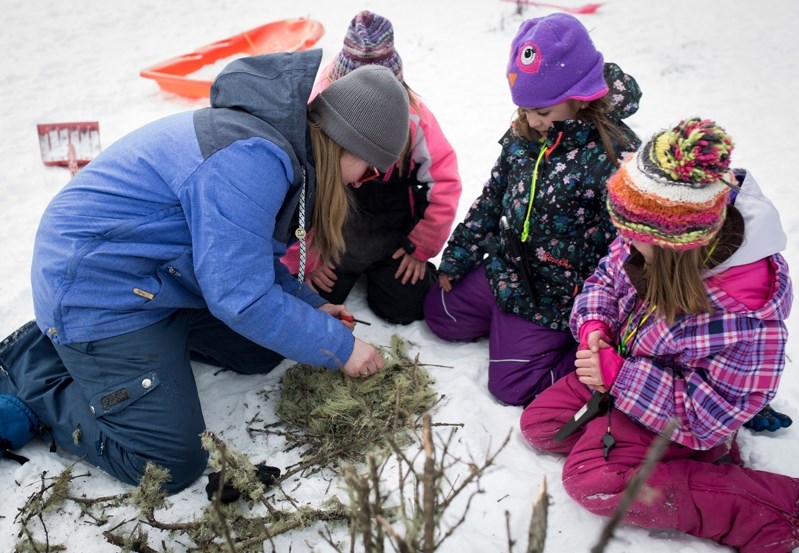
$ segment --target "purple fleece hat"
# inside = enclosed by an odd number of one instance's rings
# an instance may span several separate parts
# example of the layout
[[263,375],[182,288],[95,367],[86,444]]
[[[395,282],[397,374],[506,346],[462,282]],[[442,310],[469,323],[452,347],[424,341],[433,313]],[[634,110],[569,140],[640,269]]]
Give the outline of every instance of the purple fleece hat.
[[585,27],[574,17],[568,14],[556,13],[544,17],[531,19],[523,22],[513,41],[507,69],[507,75],[513,101],[519,107],[541,108],[553,106],[569,99],[592,101],[605,95],[609,90],[604,78],[604,60],[602,54],[597,51]]

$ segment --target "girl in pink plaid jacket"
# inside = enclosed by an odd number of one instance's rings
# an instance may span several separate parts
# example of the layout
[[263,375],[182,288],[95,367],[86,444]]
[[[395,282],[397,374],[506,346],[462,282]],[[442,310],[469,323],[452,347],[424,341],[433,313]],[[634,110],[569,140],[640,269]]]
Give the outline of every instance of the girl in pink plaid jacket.
[[[655,135],[608,180],[608,210],[620,235],[576,299],[569,324],[580,343],[575,370],[538,396],[524,411],[520,422],[525,437],[536,449],[567,454],[562,480],[567,493],[593,513],[612,515],[630,478],[638,472],[652,442],[673,419],[677,422],[668,447],[646,482],[650,492],[635,500],[625,515],[626,522],[649,528],[672,528],[739,549],[742,553],[789,552],[799,545],[799,479],[743,467],[734,443],[737,430],[774,398],[784,365],[787,334],[785,324],[793,298],[787,264],[779,253],[787,244],[776,209],[762,194],[755,180],[745,170],[728,171],[733,143],[722,128],[707,120],[691,119]],[[603,399],[604,414],[581,424],[580,410],[591,399]]]

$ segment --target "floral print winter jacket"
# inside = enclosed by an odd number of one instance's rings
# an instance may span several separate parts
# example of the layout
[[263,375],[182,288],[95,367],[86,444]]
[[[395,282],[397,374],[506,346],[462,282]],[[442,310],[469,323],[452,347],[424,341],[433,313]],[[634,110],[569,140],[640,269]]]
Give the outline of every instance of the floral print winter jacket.
[[[606,153],[596,126],[578,119],[555,123],[541,143],[521,138],[510,128],[501,139],[502,151],[481,194],[472,205],[464,221],[455,228],[442,255],[439,273],[458,279],[483,264],[500,309],[551,329],[565,331],[574,298],[607,250],[616,233],[605,208],[606,193],[605,182],[616,167]],[[641,142],[621,120],[637,111],[641,93],[636,81],[614,64],[605,65],[605,77],[609,85],[613,119],[637,148]],[[533,299],[529,295],[509,254],[509,244],[500,231],[500,218],[505,216],[510,227],[521,233],[527,214],[535,165],[542,148],[546,150],[540,161],[529,223],[529,235],[525,244]]]

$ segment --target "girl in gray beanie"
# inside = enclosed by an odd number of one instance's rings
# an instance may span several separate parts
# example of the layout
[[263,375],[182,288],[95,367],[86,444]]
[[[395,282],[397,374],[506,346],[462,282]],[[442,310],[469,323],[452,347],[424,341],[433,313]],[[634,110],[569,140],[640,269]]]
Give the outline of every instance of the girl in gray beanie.
[[405,90],[390,70],[374,67],[352,72],[307,106],[321,58],[319,50],[242,58],[229,64],[212,85],[210,107],[166,117],[124,136],[85,167],[54,197],[42,216],[33,252],[32,287],[35,318],[0,344],[0,395],[15,396],[33,415],[32,428],[49,427],[55,444],[127,483],[137,484],[149,461],[169,471],[170,479],[163,487],[172,492],[185,488],[203,473],[208,458],[199,441],[205,425],[190,358],[198,358],[243,374],[267,373],[285,358],[310,365],[339,369],[351,377],[368,377],[384,365],[376,348],[353,337],[351,315],[343,305],[332,304],[294,278],[279,260],[288,244],[305,237],[307,222],[314,222],[317,248],[326,259],[337,259],[344,247],[341,231],[348,209],[346,186],[396,162],[408,136],[408,100]]
[[381,171],[386,171],[397,161],[408,137],[408,98],[404,89],[391,70],[382,66],[371,65],[361,67],[334,83],[315,98],[311,104],[311,109],[321,115],[321,126],[325,133],[342,147],[364,160],[368,161]]
[[[319,171],[319,179],[337,181],[340,177],[328,172],[337,166],[336,160],[340,159],[344,182],[356,186],[388,170],[399,158],[408,138],[408,120],[409,106],[407,92],[389,68],[378,66],[364,66],[341,79],[317,96],[309,105],[311,136]],[[345,249],[343,231],[349,210],[349,200],[343,188],[331,186],[326,188],[319,187],[320,198],[316,205],[324,206],[327,213],[317,210],[311,226],[314,230],[313,247],[324,262],[338,262]],[[300,261],[299,280],[303,280],[305,269],[305,245],[301,238],[299,247]],[[358,159],[369,164],[365,167]]]
[[[321,70],[314,87],[319,95],[311,105],[324,104],[328,96],[351,77],[365,69],[388,68],[403,85],[409,97],[411,119],[407,143],[398,162],[387,169],[381,168],[377,177],[348,192],[354,208],[342,231],[347,248],[338,262],[323,263],[317,254],[315,236],[309,237],[308,262],[301,271],[299,243],[290,247],[282,260],[294,274],[304,274],[306,281],[331,303],[343,303],[359,279],[365,281],[366,301],[375,315],[390,323],[407,324],[423,317],[423,301],[435,279],[435,267],[432,262],[447,241],[454,221],[461,192],[461,181],[455,152],[433,113],[404,79],[402,60],[394,45],[394,27],[387,18],[366,9],[355,15],[348,26],[342,48],[328,65]],[[400,129],[389,120],[386,128]]]

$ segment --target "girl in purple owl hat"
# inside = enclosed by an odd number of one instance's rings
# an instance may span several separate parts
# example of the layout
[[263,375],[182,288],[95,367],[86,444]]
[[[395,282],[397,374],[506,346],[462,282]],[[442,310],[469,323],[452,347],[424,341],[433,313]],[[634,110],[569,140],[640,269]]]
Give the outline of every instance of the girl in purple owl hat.
[[555,14],[524,21],[513,41],[506,71],[512,98],[517,107],[514,121],[499,142],[503,148],[479,197],[475,200],[464,221],[455,228],[442,255],[438,281],[425,298],[424,317],[431,331],[447,341],[471,341],[488,336],[489,352],[488,389],[502,404],[525,405],[559,378],[574,370],[577,344],[568,329],[568,319],[574,298],[616,235],[605,205],[607,180],[624,152],[634,151],[641,142],[621,120],[636,112],[641,93],[635,81],[613,63],[605,63],[582,24],[571,15]]

